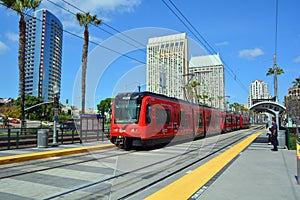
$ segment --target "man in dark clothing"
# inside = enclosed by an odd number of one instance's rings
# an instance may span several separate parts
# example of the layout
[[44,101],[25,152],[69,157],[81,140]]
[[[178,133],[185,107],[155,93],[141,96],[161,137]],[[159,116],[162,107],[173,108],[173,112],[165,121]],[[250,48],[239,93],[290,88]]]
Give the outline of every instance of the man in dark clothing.
[[271,141],[273,145],[273,149],[270,150],[274,151],[278,151],[277,145],[278,147],[277,132],[277,125],[274,118],[272,120],[272,127],[270,128],[271,134]]

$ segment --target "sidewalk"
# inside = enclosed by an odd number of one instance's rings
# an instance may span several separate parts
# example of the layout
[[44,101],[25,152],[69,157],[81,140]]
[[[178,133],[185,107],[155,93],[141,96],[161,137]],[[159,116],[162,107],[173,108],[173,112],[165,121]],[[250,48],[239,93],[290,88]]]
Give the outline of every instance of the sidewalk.
[[230,200],[234,199],[251,200],[255,199],[270,200],[280,200],[284,199],[289,200],[296,200],[300,199],[300,185],[297,184],[297,168],[296,151],[294,150],[281,149],[277,152],[271,151],[272,145],[268,145],[265,139],[265,133],[263,133],[221,174],[211,185],[206,185],[207,189],[196,199],[215,200]]

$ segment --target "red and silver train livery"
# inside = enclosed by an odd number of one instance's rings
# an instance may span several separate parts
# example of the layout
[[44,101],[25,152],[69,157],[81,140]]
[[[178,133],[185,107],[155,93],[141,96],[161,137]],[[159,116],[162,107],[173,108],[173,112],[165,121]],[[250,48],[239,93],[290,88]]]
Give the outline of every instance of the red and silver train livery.
[[165,144],[176,138],[182,139],[187,138],[193,139],[210,135],[223,133],[236,130],[243,128],[249,128],[249,118],[231,113],[222,112],[216,109],[191,103],[189,102],[149,92],[136,92],[132,93],[122,93],[117,95],[113,103],[111,129],[110,130],[110,139],[112,143],[122,148],[129,149],[134,146],[151,146],[157,144]]

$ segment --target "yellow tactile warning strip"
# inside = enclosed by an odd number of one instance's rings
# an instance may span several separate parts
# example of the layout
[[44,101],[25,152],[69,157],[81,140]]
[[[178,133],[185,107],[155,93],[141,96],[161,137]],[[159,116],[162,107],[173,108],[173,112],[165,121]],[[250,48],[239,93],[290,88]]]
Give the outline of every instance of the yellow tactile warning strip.
[[32,153],[28,154],[17,155],[0,157],[0,165],[8,164],[33,160],[42,159],[52,157],[68,155],[73,154],[77,154],[79,153],[90,152],[105,149],[115,147],[115,145],[111,144],[103,144],[105,145],[89,146],[85,146],[81,147],[73,148],[58,150],[53,150],[41,152]]
[[189,198],[202,187],[212,178],[224,167],[242,151],[254,141],[262,132],[258,132],[250,136],[244,140],[213,159],[186,175],[174,182],[146,198],[146,200],[153,200],[168,199],[172,198],[172,200],[180,200]]

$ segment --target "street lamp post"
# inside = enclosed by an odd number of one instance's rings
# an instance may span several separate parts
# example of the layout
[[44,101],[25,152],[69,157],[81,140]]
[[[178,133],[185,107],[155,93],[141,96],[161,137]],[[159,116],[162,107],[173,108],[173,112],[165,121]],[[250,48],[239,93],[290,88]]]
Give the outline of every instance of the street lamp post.
[[57,140],[56,123],[58,121],[58,117],[59,101],[59,87],[56,83],[53,87],[54,99],[54,114],[53,131],[53,141],[51,146],[53,147],[57,147],[58,145]]
[[[226,113],[227,111],[227,102],[226,98],[230,98],[230,96],[226,95],[228,96],[224,96],[224,107]],[[229,103],[229,102],[228,101],[228,103]]]

